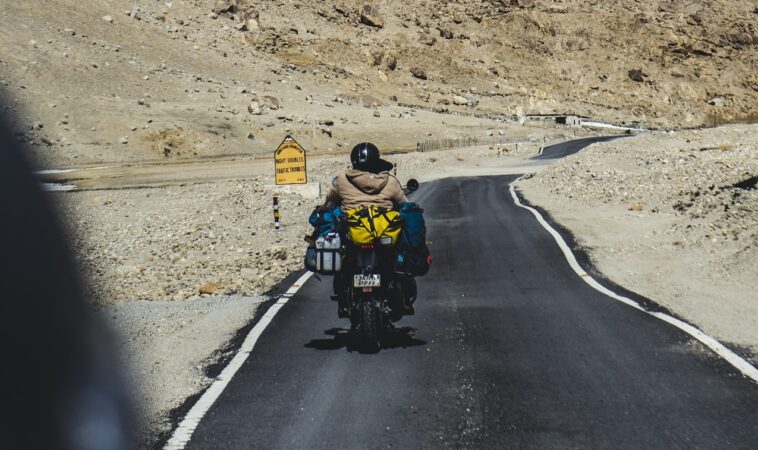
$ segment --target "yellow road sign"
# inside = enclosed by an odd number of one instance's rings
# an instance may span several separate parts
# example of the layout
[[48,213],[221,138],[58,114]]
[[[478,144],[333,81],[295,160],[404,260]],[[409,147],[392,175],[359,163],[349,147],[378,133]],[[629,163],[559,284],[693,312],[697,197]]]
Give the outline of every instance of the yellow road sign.
[[307,184],[306,152],[289,134],[280,145],[276,151],[274,156],[275,162],[275,179],[277,185],[298,184]]

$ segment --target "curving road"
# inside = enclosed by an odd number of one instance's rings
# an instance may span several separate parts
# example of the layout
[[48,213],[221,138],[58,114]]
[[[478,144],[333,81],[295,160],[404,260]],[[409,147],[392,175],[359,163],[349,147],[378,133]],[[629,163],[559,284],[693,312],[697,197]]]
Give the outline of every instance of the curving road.
[[700,347],[684,333],[652,317],[610,299],[589,287],[570,269],[554,241],[529,212],[514,205],[507,189],[515,176],[439,180],[422,186],[413,199],[425,207],[435,265],[429,275],[419,279],[418,315],[401,320],[400,331],[391,346],[377,354],[363,354],[347,336],[348,321],[336,318],[336,304],[329,299],[332,280],[311,278],[271,322],[248,359],[197,428],[188,448],[206,449],[253,448],[631,448],[756,448],[758,441],[758,387]]
[[534,160],[542,160],[559,159],[571,155],[580,151],[586,147],[594,143],[610,141],[626,137],[622,135],[613,136],[593,137],[578,139],[553,145],[544,147],[543,151],[538,155],[532,158]]

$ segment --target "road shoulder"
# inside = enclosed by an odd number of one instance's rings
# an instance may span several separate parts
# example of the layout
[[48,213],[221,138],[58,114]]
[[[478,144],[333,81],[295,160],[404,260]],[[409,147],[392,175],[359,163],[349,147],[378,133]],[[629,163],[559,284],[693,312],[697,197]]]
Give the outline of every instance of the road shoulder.
[[140,447],[151,447],[158,438],[171,430],[170,412],[180,407],[186,400],[204,390],[212,381],[207,369],[237,350],[230,345],[236,331],[246,326],[255,316],[266,297],[225,296],[221,297],[196,298],[184,301],[130,301],[104,307],[98,314],[103,321],[109,324],[116,334],[122,364],[128,368],[129,378],[141,416]]

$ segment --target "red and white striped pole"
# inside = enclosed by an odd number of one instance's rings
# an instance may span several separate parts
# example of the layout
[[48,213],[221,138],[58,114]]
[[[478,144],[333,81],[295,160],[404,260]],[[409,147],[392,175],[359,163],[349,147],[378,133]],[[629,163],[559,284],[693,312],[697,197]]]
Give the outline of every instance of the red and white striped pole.
[[280,219],[279,204],[279,200],[278,196],[273,196],[273,200],[274,222],[275,230],[279,230],[280,228]]

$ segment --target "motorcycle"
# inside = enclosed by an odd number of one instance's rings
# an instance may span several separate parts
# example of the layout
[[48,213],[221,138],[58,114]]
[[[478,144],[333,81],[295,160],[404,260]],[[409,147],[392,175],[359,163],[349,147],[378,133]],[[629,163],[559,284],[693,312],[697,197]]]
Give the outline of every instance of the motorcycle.
[[[344,225],[340,231],[342,263],[341,269],[334,277],[335,298],[338,302],[338,317],[350,319],[351,331],[358,332],[362,342],[370,349],[377,350],[381,348],[384,340],[394,327],[392,324],[400,320],[403,316],[416,314],[413,305],[417,294],[415,278],[411,274],[403,272],[398,263],[398,245],[388,245],[389,240],[377,239],[374,243],[359,245],[354,243],[348,238]],[[419,189],[419,182],[412,178],[403,189],[408,194]]]

